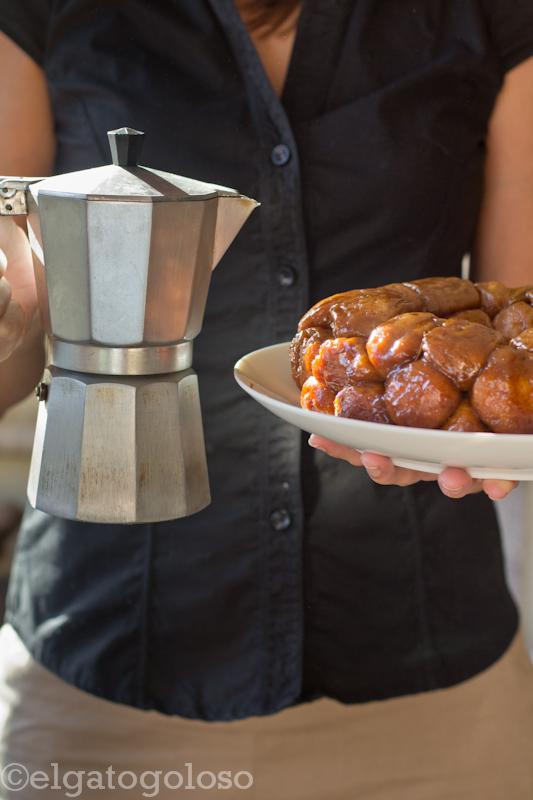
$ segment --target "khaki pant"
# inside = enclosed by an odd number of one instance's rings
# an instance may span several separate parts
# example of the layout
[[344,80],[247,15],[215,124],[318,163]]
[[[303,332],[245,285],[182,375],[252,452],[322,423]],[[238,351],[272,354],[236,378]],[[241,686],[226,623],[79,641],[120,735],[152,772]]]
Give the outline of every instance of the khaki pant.
[[[98,699],[65,683],[31,659],[12,627],[4,626],[0,632],[0,765],[6,783],[12,782],[12,790],[0,790],[1,800],[76,797],[89,798],[201,797],[205,794],[260,800],[527,800],[533,799],[533,671],[520,636],[497,664],[480,675],[453,688],[420,695],[360,705],[344,705],[324,699],[284,711],[273,716],[226,723],[208,723],[146,712]],[[31,772],[33,784],[20,788]],[[214,779],[219,786],[208,791]],[[84,771],[83,775],[71,773],[67,770]]]

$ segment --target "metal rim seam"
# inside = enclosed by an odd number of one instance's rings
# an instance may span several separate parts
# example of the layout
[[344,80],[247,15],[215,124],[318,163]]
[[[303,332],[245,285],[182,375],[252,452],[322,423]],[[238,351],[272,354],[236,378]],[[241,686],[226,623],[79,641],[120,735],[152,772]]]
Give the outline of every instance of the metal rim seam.
[[183,341],[172,345],[141,347],[112,347],[66,342],[50,336],[49,363],[59,368],[82,373],[110,375],[151,375],[178,372],[191,368],[193,346],[191,341]]

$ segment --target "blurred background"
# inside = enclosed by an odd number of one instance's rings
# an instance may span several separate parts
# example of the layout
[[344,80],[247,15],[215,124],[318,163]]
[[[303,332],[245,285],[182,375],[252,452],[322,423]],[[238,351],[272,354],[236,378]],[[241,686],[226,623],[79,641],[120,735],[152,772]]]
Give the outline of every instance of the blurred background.
[[[7,585],[10,564],[19,524],[26,501],[26,488],[38,402],[36,396],[32,395],[12,409],[0,420],[0,620],[4,615],[5,592]],[[502,527],[507,576],[510,587],[521,608],[524,631],[530,652],[533,660],[533,483],[521,485],[507,500],[496,504]]]
[[501,525],[507,578],[510,587],[521,610],[523,629],[531,658],[533,662],[533,481],[520,485],[506,500],[495,503]]
[[36,396],[32,395],[9,411],[0,421],[0,618],[3,617],[5,596],[11,558],[18,528],[26,500],[26,484],[29,467],[38,402]]

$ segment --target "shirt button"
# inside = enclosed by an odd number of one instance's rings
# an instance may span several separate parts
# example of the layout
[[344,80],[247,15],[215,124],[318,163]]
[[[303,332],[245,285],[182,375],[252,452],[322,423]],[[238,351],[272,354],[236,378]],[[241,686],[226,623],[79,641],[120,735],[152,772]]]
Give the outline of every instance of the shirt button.
[[277,509],[272,512],[270,516],[270,524],[272,529],[277,532],[285,531],[291,526],[292,522],[291,516],[287,509],[281,508],[283,509]]
[[279,269],[278,275],[278,281],[280,286],[284,288],[288,288],[293,286],[295,284],[297,275],[295,271],[289,266],[284,266]]
[[272,149],[270,157],[272,163],[276,166],[282,166],[286,165],[289,161],[291,157],[291,152],[288,146],[284,144],[278,144]]

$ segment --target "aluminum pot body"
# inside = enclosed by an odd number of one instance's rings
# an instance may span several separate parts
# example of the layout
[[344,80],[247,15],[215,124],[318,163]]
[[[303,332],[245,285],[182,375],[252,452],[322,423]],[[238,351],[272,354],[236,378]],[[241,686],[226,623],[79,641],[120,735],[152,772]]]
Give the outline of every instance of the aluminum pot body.
[[49,367],[45,372],[46,397],[40,402],[28,486],[28,497],[32,506],[58,517],[104,523],[138,523],[180,518],[198,512],[210,503],[210,494],[197,377],[193,370],[150,377],[116,377],[89,375]]
[[91,199],[42,191],[37,183],[29,194],[29,226],[41,316],[47,334],[63,341],[115,347],[137,347],[162,345],[193,339],[201,329],[212,270],[256,203],[245,198],[234,196],[155,201],[148,199],[129,200]]
[[197,379],[192,367],[192,340],[201,330],[211,273],[257,204],[234,190],[138,165],[143,133],[127,128],[109,132],[113,165],[44,178],[0,178],[0,214],[28,214],[28,232],[33,255],[39,306],[44,330],[48,334],[50,362],[39,390],[40,404],[28,486],[30,504],[54,516],[101,523],[153,522],[187,516],[199,511],[211,502]]

